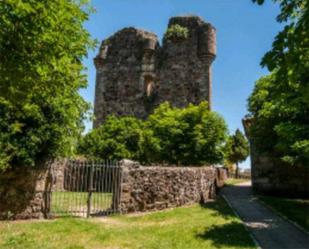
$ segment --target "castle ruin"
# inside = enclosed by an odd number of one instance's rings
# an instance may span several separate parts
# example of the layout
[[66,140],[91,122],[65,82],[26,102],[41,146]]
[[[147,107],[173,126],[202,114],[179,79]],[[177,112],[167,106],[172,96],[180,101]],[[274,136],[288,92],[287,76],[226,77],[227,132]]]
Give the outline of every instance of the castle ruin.
[[[95,116],[94,127],[98,127],[108,115],[113,114],[119,116],[131,115],[140,118],[145,118],[161,103],[167,101],[172,105],[178,107],[184,107],[191,103],[196,104],[206,100],[211,108],[211,65],[216,55],[216,31],[212,25],[203,21],[200,17],[192,16],[174,17],[169,20],[168,29],[160,46],[157,36],[153,33],[134,28],[124,28],[102,42],[99,53],[94,60],[97,72],[96,81],[94,112]],[[184,34],[178,36],[168,35],[169,30],[180,27]]]

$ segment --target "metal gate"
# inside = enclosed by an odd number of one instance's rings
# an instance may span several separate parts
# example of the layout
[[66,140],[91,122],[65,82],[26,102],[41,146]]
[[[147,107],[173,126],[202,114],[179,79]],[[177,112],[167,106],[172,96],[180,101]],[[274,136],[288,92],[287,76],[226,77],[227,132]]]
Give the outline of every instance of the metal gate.
[[53,216],[64,216],[68,215],[88,217],[93,216],[102,216],[120,212],[119,211],[120,191],[122,175],[121,168],[116,161],[83,161],[71,160],[60,167],[56,165],[51,169],[52,181],[52,189],[50,197],[50,214]]

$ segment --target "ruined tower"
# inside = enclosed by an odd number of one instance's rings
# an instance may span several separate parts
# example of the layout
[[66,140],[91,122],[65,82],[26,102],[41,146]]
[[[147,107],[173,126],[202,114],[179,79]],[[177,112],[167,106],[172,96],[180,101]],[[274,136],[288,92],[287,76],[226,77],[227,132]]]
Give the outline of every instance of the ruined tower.
[[[216,54],[216,41],[215,28],[210,24],[203,21],[200,17],[192,16],[170,18],[168,30],[163,39],[161,47],[156,34],[133,28],[124,28],[102,42],[99,53],[94,61],[97,69],[95,96],[95,116],[94,127],[99,126],[107,115],[113,114],[118,116],[131,115],[141,118],[147,117],[157,105],[165,101],[170,102],[173,106],[184,107],[190,103],[197,104],[204,100],[208,101],[211,107],[211,66]],[[175,37],[169,33],[177,32],[177,27],[183,34]]]

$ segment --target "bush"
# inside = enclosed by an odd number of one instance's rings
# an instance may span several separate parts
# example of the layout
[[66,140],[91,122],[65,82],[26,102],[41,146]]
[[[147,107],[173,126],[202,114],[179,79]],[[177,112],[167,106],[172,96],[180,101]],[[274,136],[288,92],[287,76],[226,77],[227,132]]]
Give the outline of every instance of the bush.
[[187,39],[188,37],[189,32],[188,28],[178,25],[180,24],[176,24],[169,27],[165,34],[165,38],[167,39],[174,40],[180,40]]
[[84,155],[89,158],[100,158],[112,160],[116,160],[120,159],[125,158],[137,159],[140,148],[139,147],[143,130],[142,129],[143,122],[133,117],[127,117],[117,118],[114,116],[109,116],[103,125],[102,125],[96,129],[94,129],[83,137],[80,142],[78,148],[78,152]]
[[155,111],[145,122],[132,117],[127,117],[117,118],[113,116],[109,117],[103,125],[84,136],[81,141],[79,147],[79,152],[90,158],[115,159],[129,158],[144,163],[163,163],[187,165],[200,165],[205,164],[220,163],[223,158],[223,145],[225,141],[227,133],[227,129],[224,120],[217,114],[208,110],[207,103],[204,102],[197,106],[191,105],[183,109],[171,107],[168,103],[161,104]]
[[227,128],[223,119],[216,113],[208,110],[208,106],[206,102],[203,102],[199,105],[195,106],[191,104],[186,108],[183,109],[172,107],[167,103],[162,104],[147,120],[147,128],[153,131],[153,136],[159,141],[160,153],[156,155],[153,153],[153,157],[151,161],[165,161],[172,164],[191,165],[197,165],[219,163],[223,161],[223,147],[227,134]]

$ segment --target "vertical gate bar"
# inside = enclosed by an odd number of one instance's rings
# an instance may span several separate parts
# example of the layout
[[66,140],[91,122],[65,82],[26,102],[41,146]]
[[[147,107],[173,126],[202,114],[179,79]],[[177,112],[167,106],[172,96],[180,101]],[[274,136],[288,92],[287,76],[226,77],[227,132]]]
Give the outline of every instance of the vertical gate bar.
[[[67,168],[70,162],[70,161],[69,159],[65,165],[64,164],[63,174],[63,178],[62,182],[63,181],[61,185],[60,184],[60,188],[59,190],[57,186],[57,191],[59,203],[57,203],[58,211],[62,216],[64,213],[62,206],[63,192],[65,191],[66,185],[65,186],[66,182],[67,172]],[[60,206],[60,211],[59,209]]]
[[65,198],[65,192],[68,188],[68,173],[69,175],[68,170],[69,168],[71,163],[72,163],[70,159],[68,163],[65,167],[64,178],[63,189],[59,191],[60,199],[61,203],[58,205],[61,207],[61,211],[60,212],[64,215],[68,214],[67,213],[67,209],[64,208]]
[[80,179],[79,190],[80,197],[79,202],[79,215],[83,214],[82,213],[81,207],[82,203],[81,201],[83,197],[83,176],[84,178],[83,171],[83,167],[84,161],[82,161],[80,166],[79,179]]
[[114,161],[115,173],[115,198],[114,209],[114,213],[117,213],[118,212],[118,208],[119,192],[119,171],[117,165],[117,161]]
[[80,213],[79,211],[80,207],[80,197],[81,199],[80,190],[80,170],[82,162],[83,161],[79,161],[79,164],[77,170],[77,177],[76,190],[74,190],[78,193],[75,195],[79,198],[77,198],[76,207],[76,213],[79,217]]
[[[114,192],[113,191],[111,188],[111,183],[112,169],[110,164],[110,160],[108,160],[107,163],[108,171],[108,175],[107,179],[108,183],[107,181],[108,191]],[[107,215],[109,215],[111,211],[112,207],[112,203],[111,202],[111,206],[107,211]]]
[[114,188],[114,184],[115,174],[114,176],[115,171],[114,173],[113,161],[110,162],[111,172],[112,170],[111,176],[111,180],[110,185],[112,193],[112,204],[111,213],[115,212],[114,211],[114,196],[115,198],[114,193],[115,195],[114,191],[115,193]]
[[119,171],[120,175],[119,180],[120,187],[119,188],[119,213],[121,213],[122,215],[121,202],[122,196],[123,178],[123,173],[122,168],[119,163],[120,162],[117,162],[118,168],[119,166]]
[[115,161],[115,165],[117,173],[116,182],[116,196],[117,194],[116,203],[117,201],[115,208],[117,209],[115,210],[118,214],[119,212],[120,193],[121,189],[120,191],[121,186],[120,177],[121,179],[120,173],[120,169],[118,163],[118,161]]
[[[85,168],[84,169],[85,173],[84,171],[85,182],[84,191],[85,196],[87,196],[88,186],[88,161],[86,161],[84,165]],[[85,212],[85,208],[87,199],[86,197],[85,200],[83,198],[83,216],[86,216]]]
[[87,175],[86,173],[86,178],[85,178],[87,182],[85,188],[85,197],[86,195],[85,202],[85,206],[84,211],[86,218],[87,216],[87,205],[88,195],[89,181],[90,173],[90,169],[89,164],[90,166],[90,161],[87,161],[87,165],[86,169]]
[[83,209],[84,207],[84,201],[83,203],[85,192],[85,187],[86,183],[85,174],[86,176],[85,171],[85,163],[86,165],[85,161],[83,161],[82,166],[82,179],[81,194],[82,196],[80,202],[80,212],[83,217],[84,215]]
[[79,189],[79,171],[81,163],[81,162],[80,160],[76,168],[75,181],[75,190],[74,188],[75,194],[75,214],[78,215],[79,215],[78,208],[79,210],[79,204],[78,206],[80,196]]
[[74,188],[75,194],[75,214],[78,215],[79,215],[78,209],[79,207],[78,205],[80,196],[79,189],[79,171],[81,163],[81,162],[80,160],[76,168],[75,181],[75,190]]
[[107,160],[106,163],[107,174],[106,177],[106,189],[108,192],[108,196],[109,208],[108,208],[106,213],[108,216],[109,211],[111,207],[110,192],[111,192],[109,186],[109,184],[110,180],[109,180],[111,172],[110,169],[109,164],[109,160]]
[[73,182],[71,194],[72,198],[72,202],[71,207],[72,205],[72,212],[74,216],[75,214],[75,209],[76,203],[75,205],[76,197],[75,191],[76,179],[76,170],[78,166],[79,162],[80,161],[76,161],[76,165],[75,163],[72,173],[72,178]]
[[109,167],[111,168],[110,181],[109,185],[111,189],[112,195],[112,208],[110,210],[109,214],[112,214],[113,212],[113,197],[114,193],[112,192],[114,192],[113,187],[114,171],[112,163],[112,160],[110,160],[109,165],[110,165]]
[[101,164],[102,168],[101,185],[102,198],[102,202],[103,210],[101,211],[105,212],[107,204],[106,206],[106,196],[105,183],[106,169],[104,161],[102,159]]
[[114,160],[113,164],[114,170],[114,194],[115,196],[114,201],[113,212],[115,213],[117,212],[118,198],[118,170],[116,165],[116,161]]
[[100,196],[101,200],[100,198],[101,208],[101,213],[104,212],[105,207],[104,202],[104,198],[103,183],[102,181],[104,180],[104,172],[103,174],[104,170],[104,165],[101,161],[101,167],[100,182]]
[[51,173],[50,171],[51,175],[50,174],[51,178],[51,185],[49,197],[50,198],[49,201],[49,206],[50,204],[49,211],[49,217],[51,217],[53,210],[52,211],[53,197],[53,192],[55,189],[54,183],[58,183],[57,182],[54,177],[55,177],[54,170],[55,170],[53,166],[51,168]]
[[67,174],[68,180],[68,185],[66,191],[68,192],[64,194],[66,195],[63,195],[63,196],[65,203],[67,213],[69,214],[70,212],[69,208],[70,204],[70,198],[68,198],[72,196],[70,196],[71,186],[71,180],[72,182],[71,173],[74,162],[72,161],[73,162],[69,165],[67,173],[69,174]]
[[[107,172],[106,179],[106,183],[108,194],[110,191],[109,184],[110,180],[109,180],[111,172],[110,169],[109,164],[109,160],[107,160],[106,162]],[[111,206],[110,206],[107,210],[106,214],[109,215],[110,210]]]
[[81,190],[80,188],[81,194],[80,203],[80,207],[79,211],[81,216],[85,215],[84,214],[83,211],[83,203],[84,205],[83,201],[84,197],[85,192],[84,194],[85,184],[85,161],[83,161],[81,165]]
[[93,181],[93,163],[92,163],[90,168],[91,168],[90,174],[89,185],[88,193],[87,206],[87,218],[91,217],[90,216],[91,210],[91,199],[92,195]]
[[101,202],[105,204],[103,204],[104,206],[104,215],[106,211],[106,194],[107,196],[105,184],[106,184],[106,169],[105,160],[102,160],[101,162],[103,167],[102,180],[102,190],[103,194],[102,199],[103,197],[103,202]]
[[97,165],[98,169],[97,167],[98,173],[97,184],[97,188],[96,192],[97,196],[96,197],[98,201],[98,214],[102,213],[101,212],[101,198],[100,200],[101,194],[100,189],[101,173],[101,165],[99,161],[97,161]]
[[96,169],[97,173],[96,180],[96,193],[97,209],[97,213],[101,212],[100,211],[100,207],[99,192],[99,187],[100,171],[100,163],[99,165],[98,161],[96,161]]
[[[83,164],[83,186],[82,193],[83,191],[83,196],[85,196],[87,192],[86,193],[87,185],[87,169],[86,164],[87,166],[86,160]],[[82,204],[81,211],[83,216],[85,216],[84,210],[85,204],[85,198],[82,198],[81,200]]]
[[97,213],[101,212],[100,211],[100,198],[99,200],[100,194],[99,190],[100,174],[100,165],[98,161],[96,161],[97,168],[97,172],[96,187],[96,191],[97,207]]
[[75,160],[70,170],[70,185],[69,198],[70,198],[68,203],[68,207],[70,215],[72,215],[72,198],[73,182],[74,178],[73,180],[73,173],[76,162]]
[[72,197],[73,181],[73,173],[76,162],[76,160],[73,164],[73,166],[71,168],[69,174],[70,172],[70,181],[69,196],[68,208],[71,215],[72,215],[72,206],[71,208],[72,204],[71,206],[72,201]]
[[115,173],[114,160],[112,160],[111,163],[112,172],[111,179],[111,184],[112,194],[113,192],[112,197],[112,203],[113,201],[112,206],[111,213],[114,213],[114,209],[115,205],[114,200],[115,202],[114,198],[115,200],[115,184],[114,186],[115,182],[114,183],[115,179]]
[[96,161],[94,161],[94,169],[93,184],[94,185],[93,188],[94,192],[93,193],[93,204],[94,208],[93,209],[95,214],[97,211],[97,204],[96,195],[96,191],[97,185],[96,187],[97,175],[97,168]]
[[59,202],[57,207],[61,207],[60,208],[59,212],[63,215],[64,215],[64,210],[62,206],[63,200],[63,193],[65,190],[67,186],[66,187],[67,173],[67,168],[70,163],[70,160],[68,160],[68,161],[64,167],[63,178],[62,188],[56,191],[59,192]]
[[69,193],[68,193],[70,189],[70,168],[72,167],[73,161],[71,161],[67,168],[66,177],[67,178],[66,181],[66,190],[63,194],[62,199],[63,197],[63,207],[62,207],[65,212],[66,212],[66,215],[70,214],[69,213],[69,211],[67,205],[66,205],[68,202]]

